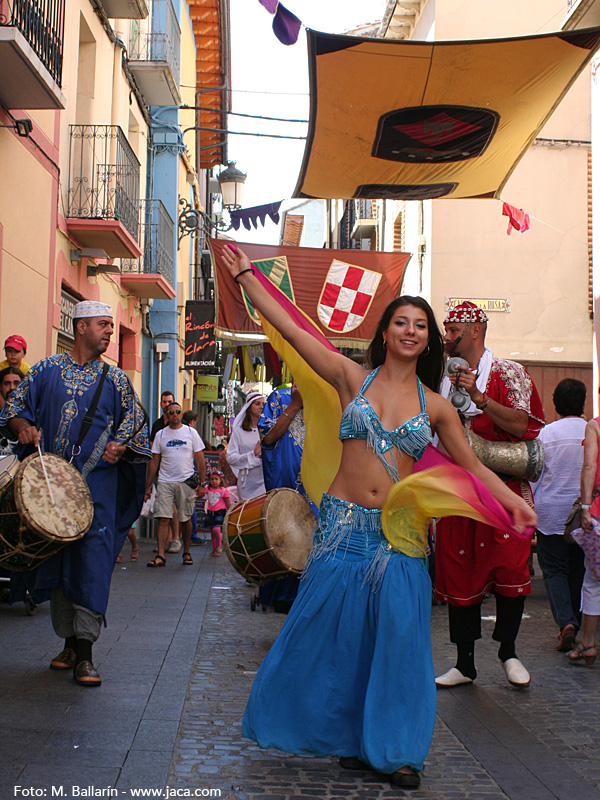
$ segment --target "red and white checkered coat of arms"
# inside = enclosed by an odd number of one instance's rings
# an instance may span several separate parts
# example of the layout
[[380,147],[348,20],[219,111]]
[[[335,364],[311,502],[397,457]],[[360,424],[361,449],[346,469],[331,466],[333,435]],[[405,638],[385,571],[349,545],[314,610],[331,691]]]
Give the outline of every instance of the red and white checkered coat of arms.
[[381,279],[381,274],[364,268],[334,259],[331,265],[322,290],[317,309],[319,319],[324,326],[337,333],[345,333],[355,329],[362,323],[368,311]]

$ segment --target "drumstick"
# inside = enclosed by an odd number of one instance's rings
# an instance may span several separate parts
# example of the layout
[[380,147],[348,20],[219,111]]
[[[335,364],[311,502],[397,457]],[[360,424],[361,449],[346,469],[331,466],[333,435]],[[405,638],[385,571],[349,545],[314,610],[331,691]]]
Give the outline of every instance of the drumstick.
[[48,476],[42,453],[40,442],[39,441],[37,447],[39,455],[48,489],[52,503],[52,505],[55,505],[55,501],[51,486],[50,485]]

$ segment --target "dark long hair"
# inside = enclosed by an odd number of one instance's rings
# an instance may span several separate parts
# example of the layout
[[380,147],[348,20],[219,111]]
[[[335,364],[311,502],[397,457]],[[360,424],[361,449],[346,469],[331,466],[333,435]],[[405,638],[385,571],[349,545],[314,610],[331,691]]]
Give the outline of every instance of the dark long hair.
[[443,338],[431,307],[422,297],[402,295],[388,305],[384,311],[378,325],[373,339],[367,351],[367,361],[373,369],[385,363],[386,351],[384,347],[383,333],[389,326],[392,318],[397,309],[403,306],[410,305],[420,309],[425,312],[427,318],[429,337],[428,345],[418,358],[416,372],[421,381],[429,388],[437,392],[443,375],[443,365],[444,345]]

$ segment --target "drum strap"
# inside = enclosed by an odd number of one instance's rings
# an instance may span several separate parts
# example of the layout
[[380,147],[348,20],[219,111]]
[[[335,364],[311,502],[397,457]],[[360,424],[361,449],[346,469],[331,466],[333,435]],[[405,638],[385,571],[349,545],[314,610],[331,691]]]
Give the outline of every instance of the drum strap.
[[105,379],[109,370],[108,362],[104,362],[100,379],[90,406],[83,418],[78,440],[73,446],[71,460],[81,452],[81,445],[90,429],[93,422]]

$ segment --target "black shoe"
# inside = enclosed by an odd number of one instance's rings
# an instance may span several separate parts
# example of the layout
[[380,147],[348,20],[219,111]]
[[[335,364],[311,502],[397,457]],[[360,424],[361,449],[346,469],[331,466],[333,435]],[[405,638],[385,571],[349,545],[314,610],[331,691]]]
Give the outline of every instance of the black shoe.
[[79,685],[87,687],[93,687],[101,685],[101,679],[98,673],[90,661],[83,660],[76,665],[73,672],[74,678]]
[[355,770],[360,771],[371,770],[372,768],[368,763],[363,761],[356,757],[339,757],[339,763],[342,768],[348,770]]
[[407,789],[419,788],[420,784],[420,776],[417,772],[413,770],[409,773],[402,772],[398,770],[390,775],[390,782],[392,786]]
[[76,656],[75,651],[71,648],[66,648],[50,662],[50,669],[57,670],[69,670],[75,668]]

